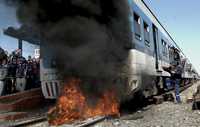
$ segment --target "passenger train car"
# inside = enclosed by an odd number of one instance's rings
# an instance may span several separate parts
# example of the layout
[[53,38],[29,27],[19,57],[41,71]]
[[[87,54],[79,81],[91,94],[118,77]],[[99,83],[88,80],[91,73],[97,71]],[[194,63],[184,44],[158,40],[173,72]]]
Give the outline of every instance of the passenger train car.
[[[169,81],[170,75],[169,73],[163,70],[163,67],[172,65],[173,64],[179,62],[184,66],[184,71],[182,75],[183,79],[183,84],[189,83],[192,79],[197,78],[198,74],[193,67],[182,51],[167,31],[153,13],[143,0],[127,0],[130,8],[130,15],[129,17],[131,26],[132,38],[132,46],[128,50],[128,54],[129,54],[127,62],[129,67],[127,75],[128,79],[126,83],[129,87],[129,91],[126,91],[131,98],[134,93],[138,91],[142,91],[145,96],[149,96],[156,95],[159,90],[163,90],[166,86],[167,82]],[[61,84],[61,80],[58,76],[58,73],[56,69],[49,66],[50,61],[49,56],[45,58],[42,58],[41,63],[41,74],[42,88],[44,96],[49,99],[55,99],[59,94],[59,88]]]

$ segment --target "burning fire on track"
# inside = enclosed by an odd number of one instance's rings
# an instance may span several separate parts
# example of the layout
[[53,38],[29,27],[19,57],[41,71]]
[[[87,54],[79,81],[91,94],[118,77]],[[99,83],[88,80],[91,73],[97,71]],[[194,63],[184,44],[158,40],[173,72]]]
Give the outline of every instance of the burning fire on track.
[[[119,115],[119,100],[123,101],[126,91],[126,85],[123,85],[124,80],[117,81],[119,75],[124,75],[125,70],[129,70],[124,65],[129,57],[129,49],[132,48],[132,32],[130,18],[130,14],[132,14],[129,4],[127,0],[10,0],[15,1],[13,5],[15,5],[17,12],[16,14],[20,24],[33,28],[33,32],[38,34],[41,45],[41,58],[45,61],[44,64],[48,63],[53,65],[53,68],[57,69],[63,77],[71,75],[100,78],[103,79],[96,84],[90,83],[91,89],[83,88],[85,81],[73,78],[67,81],[62,90],[61,95],[58,99],[55,107],[49,111],[49,122],[53,125],[60,125],[64,123],[70,123],[76,120],[86,119],[94,116],[109,115]],[[56,61],[56,64],[50,61]],[[106,83],[100,83],[105,81]]]
[[119,102],[115,95],[115,92],[111,89],[106,91],[99,96],[101,97],[97,97],[97,101],[93,104],[89,104],[90,98],[87,98],[81,90],[80,86],[81,84],[81,80],[79,79],[71,78],[65,85],[55,107],[51,109],[50,110],[48,114],[49,114],[49,123],[52,125],[61,125],[67,123],[71,123],[75,121],[76,120],[83,120],[91,117],[100,116],[111,115],[118,116],[119,114]]

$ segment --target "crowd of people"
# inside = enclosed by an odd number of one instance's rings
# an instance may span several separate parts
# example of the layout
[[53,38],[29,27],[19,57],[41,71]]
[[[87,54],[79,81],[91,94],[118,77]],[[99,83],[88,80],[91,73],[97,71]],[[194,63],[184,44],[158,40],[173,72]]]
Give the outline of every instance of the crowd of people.
[[[24,90],[38,87],[40,85],[39,76],[39,59],[32,58],[31,56],[28,56],[28,58],[23,57],[22,54],[21,50],[18,50],[20,49],[14,51],[10,54],[9,54],[4,50],[1,47],[0,49],[0,68],[2,72],[0,74],[0,80],[4,82],[6,91],[6,93],[13,93],[18,91],[22,91]],[[3,72],[5,73],[2,73]]]

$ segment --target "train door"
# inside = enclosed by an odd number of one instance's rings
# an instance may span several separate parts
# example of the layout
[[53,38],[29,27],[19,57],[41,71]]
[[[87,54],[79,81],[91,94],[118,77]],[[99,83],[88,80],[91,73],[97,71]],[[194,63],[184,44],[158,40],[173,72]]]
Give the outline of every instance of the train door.
[[159,68],[159,58],[158,53],[159,55],[158,46],[158,31],[157,27],[153,24],[153,36],[154,44],[155,58],[155,66],[157,71]]

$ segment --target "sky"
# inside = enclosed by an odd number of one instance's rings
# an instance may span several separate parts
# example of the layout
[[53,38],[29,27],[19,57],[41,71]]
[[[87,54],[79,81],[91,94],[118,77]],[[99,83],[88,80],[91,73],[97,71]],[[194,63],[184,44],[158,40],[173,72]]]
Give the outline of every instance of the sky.
[[195,68],[198,72],[200,75],[200,23],[199,25],[200,17],[200,0],[144,0],[147,5],[149,5],[150,8],[165,27],[169,32],[174,39],[189,59],[191,63],[195,66]]
[[[9,27],[9,26],[13,26],[17,28],[20,27],[20,23],[17,21],[16,14],[16,9],[13,7],[6,6],[2,1],[3,0],[0,0],[0,46],[4,49],[5,49],[10,53],[18,48],[18,40],[14,38],[9,37],[3,34],[3,29],[5,29]],[[30,54],[30,56],[34,56],[34,49],[37,48],[37,47],[26,42],[24,42],[23,45],[23,55],[27,58]]]

